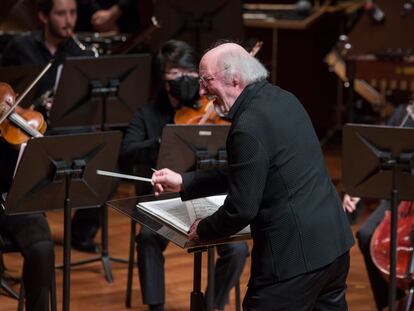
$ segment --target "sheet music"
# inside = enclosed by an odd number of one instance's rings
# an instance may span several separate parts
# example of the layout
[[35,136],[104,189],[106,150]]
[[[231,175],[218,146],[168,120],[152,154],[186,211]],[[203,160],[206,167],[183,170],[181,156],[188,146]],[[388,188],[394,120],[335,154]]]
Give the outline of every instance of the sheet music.
[[13,178],[14,178],[17,171],[17,169],[23,154],[25,149],[27,145],[26,141],[24,144],[23,142],[20,146],[18,157],[16,162],[15,169],[13,174]]
[[[209,216],[218,210],[224,203],[226,195],[220,195],[218,196],[214,196],[186,201],[184,202],[179,198],[146,202],[139,203],[136,207],[140,208],[153,215],[184,233],[187,234],[191,226],[196,219],[203,218]],[[241,230],[238,234],[250,233],[250,228],[248,225],[245,229]]]
[[187,234],[188,231],[192,223],[187,211],[186,206],[183,201],[179,198],[178,198],[164,200],[154,201],[140,203],[136,206],[140,208],[153,215],[156,216],[165,222],[176,228],[182,232]]

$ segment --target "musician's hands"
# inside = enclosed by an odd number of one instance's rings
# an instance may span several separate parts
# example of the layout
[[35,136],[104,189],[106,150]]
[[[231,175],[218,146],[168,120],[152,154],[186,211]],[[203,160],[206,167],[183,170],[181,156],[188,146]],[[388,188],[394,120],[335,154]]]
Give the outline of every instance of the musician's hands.
[[201,220],[202,219],[196,219],[194,223],[191,225],[189,233],[189,240],[196,241],[200,240],[199,239],[199,237],[197,233],[197,229],[198,225]]
[[91,23],[95,30],[100,31],[98,32],[118,31],[118,26],[117,28],[116,22],[121,15],[122,15],[122,11],[118,5],[113,5],[112,7],[106,10],[99,10],[94,13],[91,18]]
[[345,212],[351,213],[355,211],[356,210],[356,206],[360,199],[359,197],[352,197],[347,194],[345,194],[343,200],[342,205]]
[[154,187],[155,196],[163,192],[168,191],[175,192],[179,192],[183,190],[183,181],[181,175],[169,169],[165,168],[154,172],[152,176],[152,183]]

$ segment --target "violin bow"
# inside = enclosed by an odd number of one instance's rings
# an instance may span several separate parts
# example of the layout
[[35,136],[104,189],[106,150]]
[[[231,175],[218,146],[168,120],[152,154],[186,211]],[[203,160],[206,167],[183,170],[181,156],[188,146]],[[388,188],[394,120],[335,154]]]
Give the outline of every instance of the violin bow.
[[49,61],[49,62],[43,69],[39,74],[33,81],[23,92],[17,99],[14,104],[10,106],[9,110],[0,117],[0,125],[9,115],[19,104],[22,100],[30,91],[35,85],[44,75],[51,67],[53,65],[54,59],[53,59]]

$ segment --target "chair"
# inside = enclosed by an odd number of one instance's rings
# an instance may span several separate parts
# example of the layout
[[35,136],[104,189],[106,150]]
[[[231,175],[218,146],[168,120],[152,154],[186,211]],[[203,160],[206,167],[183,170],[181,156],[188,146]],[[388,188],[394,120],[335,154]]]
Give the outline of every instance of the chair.
[[[136,227],[136,223],[133,219],[131,221],[130,239],[129,252],[128,269],[127,276],[127,282],[126,297],[125,304],[126,308],[131,308],[132,285],[133,279],[133,273],[135,262],[135,245]],[[236,311],[240,311],[241,309],[240,285],[239,279],[235,285],[235,299]],[[214,248],[209,252],[209,260],[208,269],[214,271]]]
[[[0,287],[10,296],[18,300],[18,311],[23,311],[24,305],[24,297],[25,297],[23,284],[21,283],[20,288],[19,295],[11,288],[7,282],[3,277],[4,268],[3,259],[3,254],[8,253],[16,252],[20,252],[16,245],[13,242],[13,241],[4,236],[0,236]],[[56,296],[56,289],[55,274],[53,269],[52,281],[50,291],[50,305],[52,311],[57,311]]]

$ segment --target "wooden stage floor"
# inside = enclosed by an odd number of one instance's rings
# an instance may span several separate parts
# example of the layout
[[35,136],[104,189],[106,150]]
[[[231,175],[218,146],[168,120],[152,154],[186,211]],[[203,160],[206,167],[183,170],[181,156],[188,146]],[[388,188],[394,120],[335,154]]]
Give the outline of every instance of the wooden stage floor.
[[[110,284],[105,280],[101,262],[97,262],[71,269],[71,310],[128,310],[125,306],[127,264],[111,262],[114,282]],[[165,253],[166,260],[165,264],[166,278],[166,310],[174,311],[183,310],[189,310],[189,296],[192,289],[192,271],[193,257],[174,245],[170,244]],[[355,245],[351,251],[351,266],[348,281],[347,299],[350,311],[368,311],[375,310],[374,304],[362,258],[358,249]],[[130,221],[124,216],[115,211],[109,210],[109,248],[111,257],[127,258],[129,243]],[[63,212],[48,212],[48,219],[52,229],[54,239],[56,243],[56,264],[62,264]],[[326,160],[332,178],[340,190],[341,163],[339,150],[333,148],[329,150],[325,150]],[[133,287],[132,310],[148,310],[142,303],[138,281],[137,268],[134,272]],[[6,266],[12,274],[19,275],[22,265],[22,259],[20,255],[14,254],[6,254],[5,259]],[[17,301],[1,294],[0,299],[0,311],[17,310]],[[56,270],[57,280],[58,310],[61,310],[62,292],[62,270]],[[249,275],[250,257],[241,277],[241,291],[244,296]],[[130,195],[134,190],[129,184],[121,183],[117,194],[118,198]],[[72,262],[82,259],[90,258],[91,255],[72,250]],[[369,212],[364,211],[362,217],[352,228],[354,233]],[[231,294],[231,303],[226,307],[226,311],[235,310],[234,301],[234,290]],[[203,289],[206,283],[206,269],[203,269]],[[203,259],[204,268],[206,261],[206,255]]]

